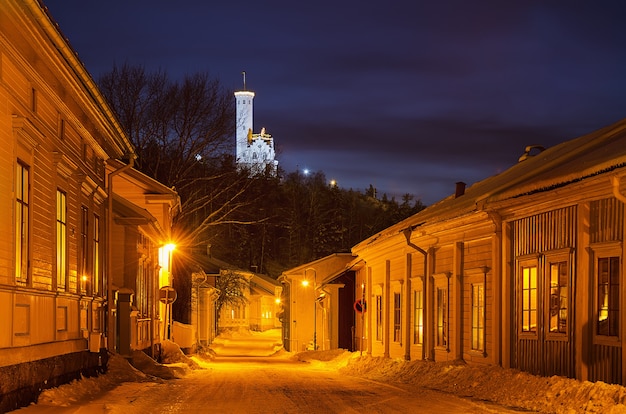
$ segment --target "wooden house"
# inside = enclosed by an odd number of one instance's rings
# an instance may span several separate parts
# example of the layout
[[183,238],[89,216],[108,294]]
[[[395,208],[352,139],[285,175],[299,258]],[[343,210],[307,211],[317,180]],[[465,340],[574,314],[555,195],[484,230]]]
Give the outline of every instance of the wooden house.
[[124,169],[124,163],[113,160],[107,164],[107,172],[110,179],[111,201],[113,214],[110,223],[111,244],[109,248],[111,295],[117,298],[117,305],[111,314],[111,320],[115,322],[116,336],[116,351],[122,355],[130,357],[135,350],[145,351],[149,356],[156,357],[160,355],[160,338],[170,339],[172,327],[171,304],[160,302],[160,291],[172,287],[172,258],[175,253],[175,244],[171,232],[173,218],[180,210],[180,200],[176,192],[133,168]]
[[[169,214],[175,210],[176,193],[131,170],[134,149],[93,80],[40,1],[5,0],[0,5],[0,190],[0,251],[0,413],[34,402],[41,390],[106,370],[108,351],[120,350],[118,298],[127,294],[124,311],[130,318],[122,322],[128,345],[143,349],[153,344],[157,337],[149,332],[159,315],[152,312],[154,283],[136,276],[144,274],[150,278],[157,273],[155,255],[169,224]],[[138,252],[147,246],[149,261],[142,265]],[[129,164],[116,161],[124,158]]]
[[469,363],[501,365],[540,375],[558,375],[585,380],[624,384],[626,299],[624,293],[624,209],[626,182],[626,120],[548,149],[528,147],[517,163],[502,173],[479,182],[466,189],[463,183],[458,183],[455,194],[365,240],[354,247],[353,252],[361,261],[355,285],[364,285],[368,304],[366,318],[357,321],[358,330],[365,332],[362,350],[370,354],[397,358],[441,361],[461,359]]
[[293,352],[299,352],[307,350],[354,349],[355,330],[355,273],[353,269],[354,255],[347,253],[337,253],[284,271],[277,280],[283,284],[282,307],[283,344],[286,350]]
[[[214,257],[208,248],[206,254],[193,254],[185,266],[187,272],[191,273],[191,298],[189,305],[190,324],[195,332],[196,344],[178,344],[186,348],[200,348],[209,346],[221,331],[264,331],[280,327],[279,314],[282,285],[270,277],[251,271],[244,270]],[[244,292],[245,302],[236,305],[225,304],[218,318],[217,311],[217,302],[220,294],[218,279],[232,273],[242,276],[247,282]]]

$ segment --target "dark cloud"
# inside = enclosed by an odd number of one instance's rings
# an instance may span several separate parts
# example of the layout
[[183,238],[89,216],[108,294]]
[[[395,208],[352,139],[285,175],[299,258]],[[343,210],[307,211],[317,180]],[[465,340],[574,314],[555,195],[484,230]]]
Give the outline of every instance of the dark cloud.
[[220,79],[227,88],[238,89],[242,87],[241,70],[247,71],[248,88],[255,91],[255,128],[267,127],[279,149],[279,164],[288,171],[306,167],[319,170],[348,188],[363,189],[372,184],[382,193],[397,194],[411,193],[430,204],[453,192],[456,180],[471,184],[512,166],[528,144],[551,146],[615,122],[626,116],[626,58],[625,3],[616,0],[552,2],[533,0],[514,2],[495,0],[472,2],[463,0],[374,2],[353,0],[304,2],[270,1],[211,2],[192,0],[177,3],[166,0],[112,0],[104,2],[77,0],[43,0],[94,77],[111,69],[114,63],[128,62],[166,70],[173,76],[205,71]]

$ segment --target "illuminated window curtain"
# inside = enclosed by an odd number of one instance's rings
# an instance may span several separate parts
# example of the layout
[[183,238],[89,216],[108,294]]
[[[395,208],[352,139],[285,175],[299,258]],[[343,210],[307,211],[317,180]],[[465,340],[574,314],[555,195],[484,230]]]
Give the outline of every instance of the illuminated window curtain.
[[92,293],[95,295],[101,293],[101,279],[100,256],[100,220],[98,216],[94,214],[93,219],[93,243],[92,247],[93,251],[92,266]]
[[81,216],[80,239],[79,263],[80,269],[79,280],[81,292],[86,292],[89,284],[91,283],[88,266],[88,243],[89,213],[87,207],[81,205]]
[[59,190],[57,190],[56,203],[56,265],[57,289],[61,290],[65,290],[67,285],[67,205],[66,194]]
[[448,324],[447,289],[442,288],[438,288],[436,293],[437,301],[437,326],[436,345],[440,347],[447,347],[448,343]]
[[522,302],[521,319],[521,332],[536,332],[537,328],[537,266],[531,266],[529,267],[522,267],[521,272],[522,276],[521,280],[522,284],[521,289]]
[[414,305],[413,326],[413,344],[423,344],[423,295],[422,291],[414,291],[414,296],[413,301]]
[[29,248],[30,233],[29,216],[30,201],[29,188],[29,168],[20,162],[17,162],[17,166],[15,180],[15,194],[16,196],[15,207],[15,275],[16,281],[21,284],[26,284],[28,280]]

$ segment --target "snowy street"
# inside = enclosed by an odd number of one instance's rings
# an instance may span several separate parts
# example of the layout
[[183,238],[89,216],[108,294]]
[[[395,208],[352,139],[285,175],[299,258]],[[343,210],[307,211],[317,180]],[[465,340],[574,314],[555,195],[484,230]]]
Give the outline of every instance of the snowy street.
[[222,413],[437,413],[445,412],[458,413],[513,412],[504,409],[462,399],[443,393],[421,389],[415,392],[410,392],[399,387],[343,375],[331,366],[320,362],[307,363],[280,357],[228,357],[218,358],[201,369],[194,370],[183,378],[156,383],[152,382],[125,383],[92,401],[83,401],[68,407],[50,406],[41,403],[16,411],[21,414],[38,413],[195,413],[201,412]]
[[626,388],[618,385],[586,382],[555,376],[547,378],[495,366],[472,366],[462,363],[437,363],[422,361],[405,361],[362,355],[338,349],[326,351],[287,352],[279,346],[280,330],[223,334],[214,341],[210,351],[187,357],[174,342],[164,341],[164,364],[159,364],[141,352],[133,354],[133,366],[123,357],[114,354],[109,361],[107,374],[93,378],[86,378],[42,392],[37,403],[12,412],[19,414],[60,413],[233,413],[285,414],[300,413],[515,413],[521,412],[626,414]]

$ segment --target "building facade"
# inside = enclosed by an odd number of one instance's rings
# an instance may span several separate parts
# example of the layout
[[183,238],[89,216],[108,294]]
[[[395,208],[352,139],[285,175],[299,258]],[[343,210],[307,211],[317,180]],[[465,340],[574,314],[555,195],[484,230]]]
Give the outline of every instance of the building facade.
[[500,174],[477,183],[467,189],[459,182],[455,194],[358,244],[352,251],[361,261],[356,284],[364,286],[368,309],[363,320],[357,319],[357,330],[365,332],[362,350],[372,355],[396,358],[442,361],[463,359],[469,363],[501,365],[544,376],[557,375],[585,380],[624,384],[626,367],[624,335],[626,312],[624,289],[624,209],[626,182],[626,120],[530,156],[531,147],[517,164]]
[[337,253],[284,271],[277,280],[283,285],[282,296],[282,312],[283,342],[285,349],[292,352],[299,352],[307,350],[354,349],[355,335],[355,318],[354,304],[355,300],[354,269],[355,256],[348,253]]
[[[0,228],[4,236],[0,243],[0,412],[8,411],[34,401],[41,390],[105,371],[108,351],[117,352],[128,345],[142,350],[158,337],[143,334],[143,319],[147,316],[156,327],[158,314],[149,312],[154,303],[152,276],[156,276],[158,249],[170,223],[168,215],[175,210],[176,194],[131,171],[134,149],[91,77],[40,1],[7,0],[0,3],[0,148]],[[137,266],[137,240],[150,240],[152,250],[145,255],[153,258],[143,274]],[[119,320],[118,300],[127,292],[127,320]],[[139,307],[134,326],[130,320],[135,307]],[[134,181],[132,186],[121,185],[124,180]],[[127,336],[119,336],[121,323]],[[143,191],[141,200],[131,198]],[[155,192],[154,198],[144,192]]]
[[253,133],[253,101],[255,96],[254,92],[245,90],[245,81],[244,83],[244,90],[235,92],[236,106],[236,160],[238,167],[249,171],[253,175],[269,173],[273,175],[277,174],[278,162],[275,158],[275,150],[274,141],[271,135],[265,132],[265,127],[261,129],[260,133]]

